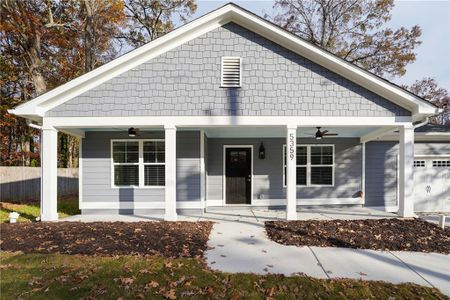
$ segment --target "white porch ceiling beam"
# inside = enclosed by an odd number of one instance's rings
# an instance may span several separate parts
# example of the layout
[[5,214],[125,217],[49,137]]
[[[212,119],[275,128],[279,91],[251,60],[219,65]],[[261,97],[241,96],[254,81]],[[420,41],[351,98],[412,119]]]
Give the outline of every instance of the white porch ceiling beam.
[[69,135],[76,136],[76,137],[85,138],[85,131],[84,131],[80,129],[75,128],[59,129],[57,128],[58,131],[65,133]]
[[291,126],[304,127],[327,126],[346,126],[350,127],[354,126],[363,127],[392,126],[396,126],[410,124],[412,120],[411,117],[321,117],[265,116],[162,116],[136,116],[134,117],[53,117],[44,118],[44,123],[56,127],[63,129],[72,128],[84,128],[135,127],[157,127],[162,128],[162,126],[193,127],[249,126]]
[[361,136],[360,141],[361,143],[365,143],[373,140],[377,138],[385,135],[388,133],[392,132],[397,128],[395,127],[390,126],[388,127],[384,127],[371,132],[363,136]]

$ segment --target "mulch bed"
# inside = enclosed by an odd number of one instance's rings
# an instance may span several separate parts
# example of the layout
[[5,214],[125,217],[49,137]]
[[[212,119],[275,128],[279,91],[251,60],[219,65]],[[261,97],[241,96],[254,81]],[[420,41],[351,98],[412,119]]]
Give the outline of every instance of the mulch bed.
[[442,229],[426,221],[415,219],[409,219],[405,220],[399,219],[368,219],[364,220],[328,220],[290,221],[269,221],[265,222],[266,231],[270,239],[278,243],[286,245],[327,247],[341,247],[380,250],[405,251],[428,252],[434,252],[448,254],[450,253],[450,228]]
[[59,223],[32,223],[0,224],[0,249],[7,251],[21,251],[25,253],[52,253],[113,256],[114,255],[160,255],[173,258],[180,257],[202,257],[204,252],[207,248],[207,243],[212,226],[212,222],[135,222],[131,223],[119,222],[95,222],[91,223],[69,222]]

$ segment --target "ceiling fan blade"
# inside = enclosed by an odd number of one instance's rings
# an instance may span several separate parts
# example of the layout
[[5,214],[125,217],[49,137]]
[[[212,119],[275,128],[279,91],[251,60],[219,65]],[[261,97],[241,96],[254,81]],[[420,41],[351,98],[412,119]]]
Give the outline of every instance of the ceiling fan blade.
[[326,135],[328,132],[328,130],[325,130],[321,132],[321,135]]
[[327,133],[323,135],[327,136],[336,136],[339,134],[337,133]]

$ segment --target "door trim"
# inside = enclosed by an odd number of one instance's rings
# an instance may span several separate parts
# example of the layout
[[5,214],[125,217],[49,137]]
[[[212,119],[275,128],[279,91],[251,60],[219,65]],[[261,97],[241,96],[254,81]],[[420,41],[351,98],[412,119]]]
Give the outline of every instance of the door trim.
[[[222,200],[222,206],[249,206],[253,205],[253,184],[254,186],[253,177],[253,166],[254,160],[253,149],[253,145],[225,145],[224,143],[223,148],[223,162],[222,169],[223,167],[222,178],[222,189],[223,193]],[[251,195],[250,199],[251,203],[249,204],[226,204],[226,149],[230,149],[228,148],[250,148],[251,158]]]

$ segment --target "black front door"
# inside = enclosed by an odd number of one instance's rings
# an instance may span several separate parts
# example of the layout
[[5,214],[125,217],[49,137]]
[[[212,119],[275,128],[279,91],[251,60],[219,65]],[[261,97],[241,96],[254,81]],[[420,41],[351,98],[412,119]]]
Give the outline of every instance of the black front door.
[[225,174],[226,176],[226,204],[251,204],[251,148],[226,148],[226,170]]

